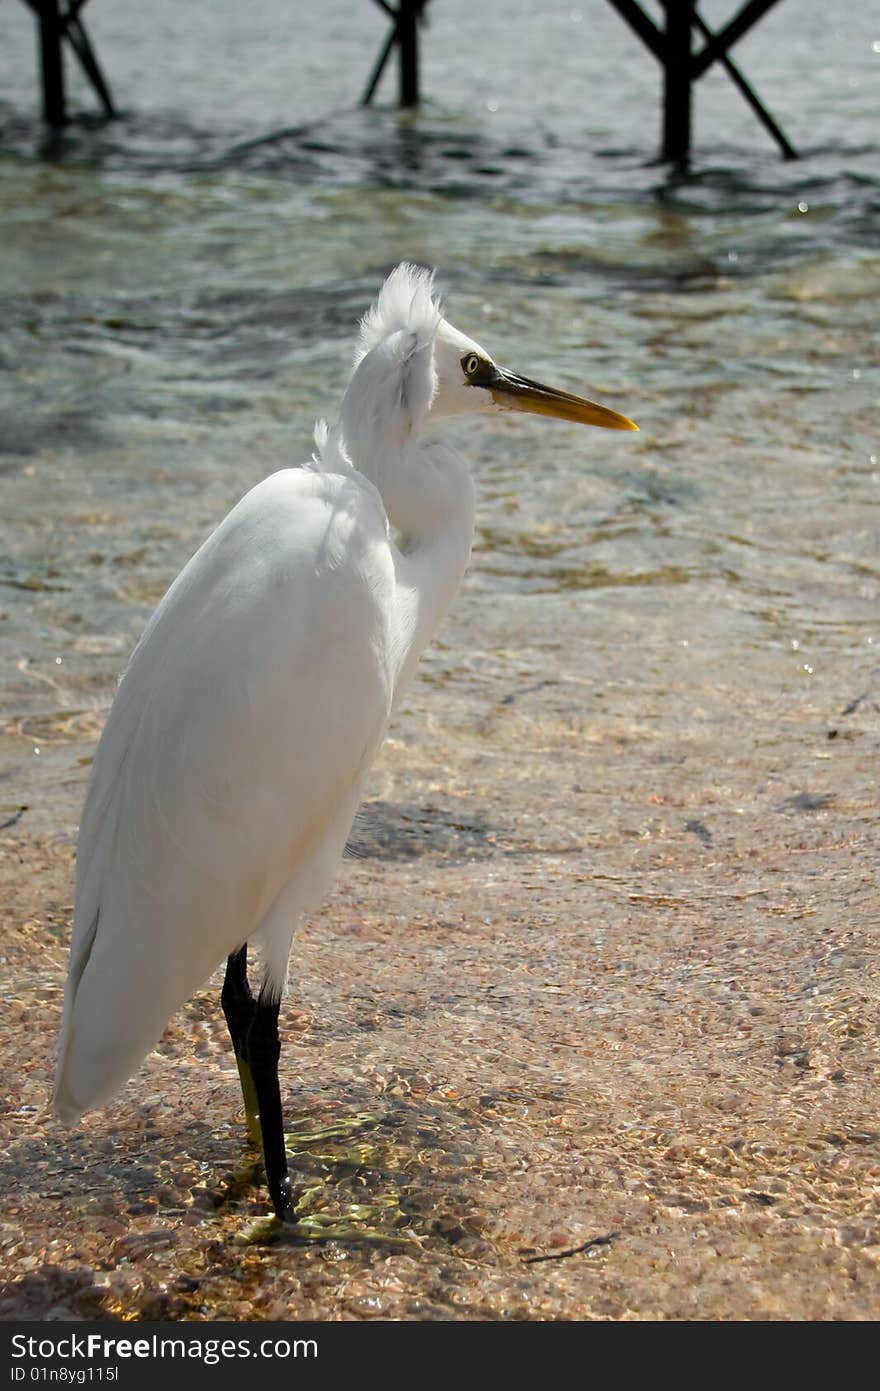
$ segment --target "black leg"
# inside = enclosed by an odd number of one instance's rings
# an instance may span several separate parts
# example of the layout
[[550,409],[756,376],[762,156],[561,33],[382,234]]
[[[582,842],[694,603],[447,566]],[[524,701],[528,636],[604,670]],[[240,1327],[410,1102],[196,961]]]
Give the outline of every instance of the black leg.
[[259,1108],[249,1061],[247,1043],[248,1035],[258,1005],[251,991],[247,976],[247,945],[228,958],[226,974],[221,995],[221,1003],[233,1044],[245,1108],[247,1130],[253,1142],[260,1143]]
[[221,1003],[237,1057],[242,1050],[256,1005],[247,977],[247,948],[245,944],[240,950],[229,957],[221,997]]
[[257,1002],[247,1041],[248,1057],[258,1104],[265,1168],[270,1195],[277,1215],[283,1222],[294,1222],[294,1216],[284,1134],[278,1071],[280,1044],[278,1029],[279,1001],[267,1002],[261,995]]
[[247,978],[247,946],[228,958],[221,1002],[235,1052],[244,1101],[248,1131],[253,1141],[262,1145],[267,1182],[277,1216],[283,1221],[294,1221],[290,1181],[288,1173],[278,1072],[280,1045],[278,1030],[279,1001],[268,1002],[261,996],[255,1000]]

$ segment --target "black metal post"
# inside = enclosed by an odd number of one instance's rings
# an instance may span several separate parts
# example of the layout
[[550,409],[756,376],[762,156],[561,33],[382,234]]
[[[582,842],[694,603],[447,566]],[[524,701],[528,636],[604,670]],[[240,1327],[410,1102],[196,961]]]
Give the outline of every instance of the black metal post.
[[361,99],[361,105],[366,106],[370,105],[397,37],[397,30],[395,26],[391,31],[375,65]]
[[109,88],[101,70],[85,29],[72,5],[66,23],[66,36],[100,100],[109,119],[117,115]]
[[399,47],[400,66],[399,105],[403,107],[413,107],[419,104],[419,63],[417,25],[419,12],[421,8],[421,0],[398,0],[397,35]]
[[59,12],[58,0],[40,0],[38,15],[44,116],[46,122],[55,127],[62,127],[66,122],[66,111],[62,43],[62,24]]
[[666,11],[665,44],[663,53],[664,73],[664,108],[662,152],[664,159],[685,164],[690,153],[692,99],[691,42],[694,0],[668,0]]
[[[797,152],[788,140],[781,128],[759,99],[739,69],[726,53],[719,55],[718,59],[757,117],[777,142],[785,159],[792,160],[799,158]],[[709,42],[713,41],[715,36],[695,10],[694,21],[704,38]]]

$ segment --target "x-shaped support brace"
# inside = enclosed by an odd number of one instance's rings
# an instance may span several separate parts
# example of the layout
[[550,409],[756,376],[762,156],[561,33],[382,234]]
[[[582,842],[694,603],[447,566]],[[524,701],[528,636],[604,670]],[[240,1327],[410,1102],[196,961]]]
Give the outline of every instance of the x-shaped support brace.
[[[780,128],[729,56],[729,50],[778,0],[750,0],[718,33],[713,33],[697,12],[695,0],[662,0],[667,16],[666,30],[662,30],[642,9],[637,0],[609,0],[613,6],[663,66],[666,78],[663,153],[666,158],[678,160],[687,158],[690,141],[690,97],[692,84],[700,78],[716,60],[720,62],[761,122],[777,142],[786,158],[797,158],[796,152]],[[694,54],[691,50],[692,30],[697,30],[705,40],[703,48]]]

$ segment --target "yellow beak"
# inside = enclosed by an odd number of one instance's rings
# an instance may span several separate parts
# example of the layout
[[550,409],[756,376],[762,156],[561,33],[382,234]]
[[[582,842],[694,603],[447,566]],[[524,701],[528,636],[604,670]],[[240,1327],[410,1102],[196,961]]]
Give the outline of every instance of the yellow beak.
[[495,402],[504,408],[551,417],[602,428],[633,431],[640,429],[631,419],[607,407],[592,401],[498,369],[491,382],[486,383]]

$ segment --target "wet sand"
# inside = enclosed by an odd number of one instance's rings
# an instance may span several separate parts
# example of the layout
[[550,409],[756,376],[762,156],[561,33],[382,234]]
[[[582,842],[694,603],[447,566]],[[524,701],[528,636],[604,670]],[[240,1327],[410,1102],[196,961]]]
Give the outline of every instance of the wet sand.
[[[430,661],[375,772],[372,808],[332,901],[299,936],[283,1018],[282,1086],[303,1197],[302,1242],[278,1240],[243,1132],[238,1086],[219,1006],[219,977],[172,1022],[160,1046],[113,1105],[68,1132],[46,1116],[52,1052],[65,970],[78,787],[2,830],[6,1000],[0,1041],[8,1101],[3,1123],[0,1317],[52,1319],[872,1319],[880,1310],[877,1116],[876,675],[865,688],[863,657],[840,654],[806,682],[791,663],[751,684],[740,654],[703,662],[648,636],[628,653],[561,658],[543,679],[498,659],[477,685],[433,685]],[[454,621],[443,637],[452,651],[465,632]]]

